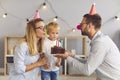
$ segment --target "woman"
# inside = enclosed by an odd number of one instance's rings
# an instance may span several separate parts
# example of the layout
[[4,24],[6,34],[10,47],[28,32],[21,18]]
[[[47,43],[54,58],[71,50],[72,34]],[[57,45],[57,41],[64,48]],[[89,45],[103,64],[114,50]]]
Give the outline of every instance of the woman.
[[41,58],[40,57],[40,53],[42,53],[43,38],[45,33],[44,30],[44,23],[42,19],[41,18],[37,18],[37,19],[32,20],[27,23],[27,26],[25,36],[22,40],[19,41],[15,47],[14,52],[14,61],[11,72],[10,71],[10,75],[9,80],[37,80],[39,71],[41,71],[38,69],[40,69],[39,67],[44,65],[47,64],[47,61],[45,57]]

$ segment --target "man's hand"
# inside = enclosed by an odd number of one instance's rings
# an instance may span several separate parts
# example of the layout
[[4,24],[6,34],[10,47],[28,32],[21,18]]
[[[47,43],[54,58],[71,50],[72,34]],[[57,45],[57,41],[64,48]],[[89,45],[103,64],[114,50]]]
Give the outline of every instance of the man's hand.
[[[55,57],[66,59],[68,56],[73,57],[75,56],[75,54],[70,52],[66,54],[61,54],[57,53],[59,54],[54,54]],[[67,51],[66,50],[66,52],[67,52]]]
[[66,59],[68,56],[68,54],[56,54],[53,56],[60,58]]
[[73,57],[76,55],[73,53],[69,53],[68,56]]
[[68,54],[68,56],[73,57],[75,56],[75,53],[70,52],[72,51],[66,50],[66,54]]

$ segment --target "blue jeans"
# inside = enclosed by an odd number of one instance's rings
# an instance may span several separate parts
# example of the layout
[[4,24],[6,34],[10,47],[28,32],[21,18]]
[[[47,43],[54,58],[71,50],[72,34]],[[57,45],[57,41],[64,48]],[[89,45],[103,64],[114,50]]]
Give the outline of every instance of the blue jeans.
[[41,80],[58,80],[59,72],[59,70],[55,71],[41,71]]

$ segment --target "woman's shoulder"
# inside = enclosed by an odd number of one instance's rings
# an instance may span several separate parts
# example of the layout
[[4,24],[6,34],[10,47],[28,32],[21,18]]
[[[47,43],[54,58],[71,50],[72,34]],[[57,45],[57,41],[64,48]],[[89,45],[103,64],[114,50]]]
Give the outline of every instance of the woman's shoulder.
[[26,49],[24,48],[28,48],[27,42],[23,39],[23,40],[18,41],[15,46],[16,47],[18,47],[22,49],[22,48]]
[[21,41],[23,42],[19,42],[15,45],[14,50],[14,54],[18,54],[18,53],[22,55],[26,54],[26,53],[28,50],[27,42],[25,41]]

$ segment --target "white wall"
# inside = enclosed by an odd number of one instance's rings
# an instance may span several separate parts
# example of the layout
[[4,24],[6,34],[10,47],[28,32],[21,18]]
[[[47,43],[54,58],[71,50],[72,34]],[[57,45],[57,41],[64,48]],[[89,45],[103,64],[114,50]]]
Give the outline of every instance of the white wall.
[[[76,28],[76,25],[81,22],[82,16],[86,13],[88,13],[91,7],[92,3],[96,2],[96,11],[100,14],[103,19],[103,26],[101,30],[106,34],[108,34],[115,42],[118,46],[120,49],[120,43],[119,45],[120,39],[120,21],[116,22],[117,21],[114,21],[113,17],[117,15],[118,16],[120,16],[120,0],[47,0],[46,5],[47,3],[48,8],[45,10],[40,9],[40,5],[45,1],[43,0],[0,0],[0,67],[3,67],[4,45],[4,37],[7,35],[24,35],[25,32],[26,18],[32,19],[34,15],[37,8],[38,9],[39,7],[40,17],[44,19],[46,23],[47,23],[52,20],[51,18],[55,17],[53,16],[58,16],[58,23],[59,23],[61,27],[61,31],[60,35],[80,35],[80,31],[72,32],[71,31],[72,28]],[[1,17],[3,13],[8,13],[7,17],[5,19]],[[51,5],[52,7],[52,8],[50,7]]]

